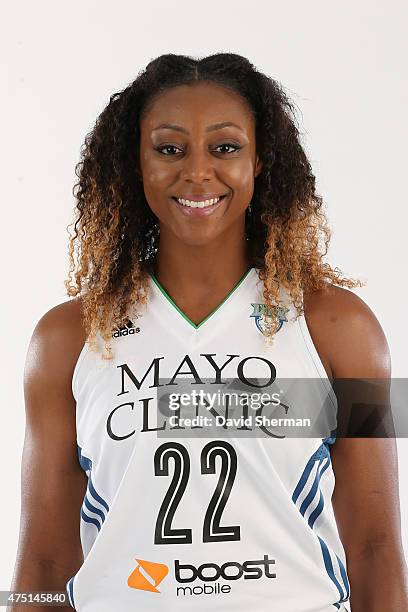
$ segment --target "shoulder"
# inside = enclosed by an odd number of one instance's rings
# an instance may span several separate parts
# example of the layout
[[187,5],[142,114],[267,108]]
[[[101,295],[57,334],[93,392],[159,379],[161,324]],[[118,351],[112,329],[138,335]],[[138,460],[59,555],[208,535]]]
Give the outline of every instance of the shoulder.
[[71,568],[79,567],[81,560],[81,550],[78,523],[80,507],[86,490],[87,478],[78,461],[76,422],[76,402],[72,392],[72,375],[75,361],[79,353],[83,335],[81,331],[81,300],[75,299],[55,306],[43,314],[36,324],[29,343],[24,372],[25,433],[21,467],[23,496],[21,502],[22,516],[27,517],[22,523],[22,537],[19,543],[19,557],[22,561],[17,568],[19,584],[25,584],[26,576],[32,581],[33,566],[56,567],[60,576]]
[[350,290],[327,283],[324,290],[315,291],[304,295],[304,314],[310,333],[318,351],[322,358],[329,365],[332,377],[343,378],[353,377],[370,378],[384,378],[390,376],[391,364],[388,344],[383,330],[376,316],[366,303],[357,295]]
[[25,369],[25,381],[28,382],[33,375],[37,377],[41,374],[45,376],[52,375],[57,379],[66,382],[70,381],[75,365],[86,339],[86,335],[82,317],[82,301],[81,296],[56,305],[44,313],[37,322],[30,339],[27,353]]

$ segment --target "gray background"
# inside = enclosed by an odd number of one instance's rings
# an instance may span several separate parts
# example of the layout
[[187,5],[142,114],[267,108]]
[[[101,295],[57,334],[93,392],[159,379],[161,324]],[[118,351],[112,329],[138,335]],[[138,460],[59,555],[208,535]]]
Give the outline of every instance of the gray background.
[[[407,129],[407,6],[406,2],[330,1],[289,2],[228,0],[193,3],[184,0],[140,3],[128,1],[26,1],[2,4],[1,48],[1,124],[2,216],[1,259],[3,263],[1,340],[2,440],[0,451],[2,498],[0,529],[0,588],[9,589],[18,539],[20,500],[20,470],[25,420],[22,376],[27,345],[36,322],[49,308],[67,299],[63,284],[68,267],[66,226],[71,222],[74,202],[71,192],[80,145],[111,94],[125,87],[152,57],[168,52],[203,55],[219,51],[232,51],[245,55],[260,69],[281,82],[298,107],[304,143],[317,177],[319,193],[325,198],[333,236],[328,260],[348,275],[367,281],[367,287],[355,290],[376,314],[389,340],[395,377],[407,377],[406,287],[407,225],[406,171]],[[408,440],[398,440],[404,548],[407,550],[407,490]]]

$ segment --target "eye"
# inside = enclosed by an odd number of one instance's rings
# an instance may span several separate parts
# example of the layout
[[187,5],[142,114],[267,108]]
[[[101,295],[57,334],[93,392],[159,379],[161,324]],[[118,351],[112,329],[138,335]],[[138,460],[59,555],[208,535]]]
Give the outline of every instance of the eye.
[[[224,143],[215,148],[218,149],[221,147],[229,147],[234,149],[233,153],[234,152],[241,149],[241,147],[237,145],[230,143]],[[230,154],[231,152],[225,152],[226,154]]]
[[[160,145],[153,148],[163,154],[167,156],[171,156],[175,154],[174,152],[164,152],[172,149],[173,151],[178,149],[180,151],[179,147],[171,144],[166,145]],[[215,150],[219,149],[222,147],[232,148],[232,151],[221,151],[221,153],[230,154],[236,151],[241,149],[241,146],[231,143],[223,143],[217,146]]]
[[155,149],[164,155],[173,155],[170,153],[164,153],[164,150],[167,149],[177,149],[179,148],[174,145],[168,144],[170,145],[164,145],[155,147]]

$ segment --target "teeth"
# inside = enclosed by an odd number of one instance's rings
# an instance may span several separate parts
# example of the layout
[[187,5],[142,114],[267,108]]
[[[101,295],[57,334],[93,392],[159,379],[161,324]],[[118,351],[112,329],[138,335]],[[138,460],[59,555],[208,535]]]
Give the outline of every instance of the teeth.
[[199,201],[192,201],[180,198],[177,198],[177,201],[184,206],[186,206],[196,208],[202,208],[204,207],[213,205],[219,201],[221,199],[218,197],[213,199],[197,202]]

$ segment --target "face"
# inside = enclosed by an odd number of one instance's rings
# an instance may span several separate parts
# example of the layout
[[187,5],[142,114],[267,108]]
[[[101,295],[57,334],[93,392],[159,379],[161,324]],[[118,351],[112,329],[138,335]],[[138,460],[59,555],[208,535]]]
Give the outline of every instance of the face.
[[[145,196],[150,207],[160,221],[160,239],[179,240],[190,245],[204,245],[228,232],[237,232],[243,240],[245,233],[245,211],[252,198],[255,178],[261,170],[261,164],[256,153],[254,118],[239,95],[217,84],[206,82],[173,87],[160,94],[142,117],[140,124],[140,167],[138,171],[143,182]],[[205,202],[204,207],[191,206],[191,202]],[[183,199],[181,204],[176,198]]]

